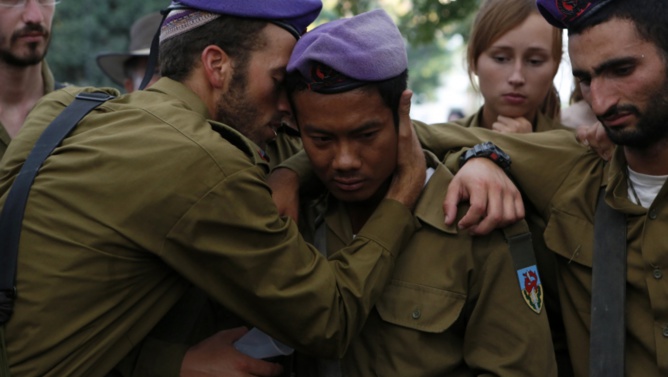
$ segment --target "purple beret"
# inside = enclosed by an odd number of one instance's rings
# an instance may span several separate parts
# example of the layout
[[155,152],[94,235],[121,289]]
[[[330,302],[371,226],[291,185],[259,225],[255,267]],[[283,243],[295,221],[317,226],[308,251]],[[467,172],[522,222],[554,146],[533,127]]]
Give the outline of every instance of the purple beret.
[[591,1],[587,0],[537,0],[537,6],[542,15],[551,24],[559,28],[569,28],[576,25],[585,20],[604,6],[614,0],[595,0]]
[[274,23],[286,29],[297,36],[303,34],[306,30],[307,26],[311,24],[318,16],[322,7],[322,0],[180,0],[179,3],[194,9],[206,11],[212,13],[251,18],[264,19]]
[[[362,82],[370,82],[386,80],[398,76],[408,68],[407,57],[404,41],[397,27],[389,16],[384,10],[378,9],[351,17],[332,21],[317,27],[304,35],[296,44],[287,67],[288,73],[299,71],[304,78],[311,78],[314,66],[323,64],[343,75]],[[326,74],[319,70],[317,74]]]

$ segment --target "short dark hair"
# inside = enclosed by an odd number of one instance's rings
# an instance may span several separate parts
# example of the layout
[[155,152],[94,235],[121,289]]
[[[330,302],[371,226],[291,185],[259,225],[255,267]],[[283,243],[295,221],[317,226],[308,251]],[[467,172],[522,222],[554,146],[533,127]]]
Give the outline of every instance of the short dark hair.
[[251,52],[255,51],[264,45],[265,41],[260,32],[268,25],[268,21],[223,15],[197,28],[170,38],[160,44],[160,69],[161,75],[177,81],[183,81],[191,72],[202,51],[209,45],[215,45],[221,48],[234,59],[235,65],[240,66],[247,64]]
[[[362,90],[368,92],[378,91],[384,103],[392,111],[395,128],[398,128],[399,122],[399,117],[398,113],[401,94],[407,89],[408,75],[408,70],[404,70],[401,74],[392,78],[386,80],[375,82],[370,82],[367,84],[351,90]],[[309,89],[307,82],[300,72],[296,71],[286,75],[285,84],[293,114],[296,114],[296,109],[293,100],[293,93]]]
[[668,1],[664,0],[616,0],[606,5],[575,27],[568,29],[569,36],[580,34],[590,28],[597,25],[615,18],[633,22],[640,36],[645,40],[653,43],[661,50],[663,58],[668,60]]

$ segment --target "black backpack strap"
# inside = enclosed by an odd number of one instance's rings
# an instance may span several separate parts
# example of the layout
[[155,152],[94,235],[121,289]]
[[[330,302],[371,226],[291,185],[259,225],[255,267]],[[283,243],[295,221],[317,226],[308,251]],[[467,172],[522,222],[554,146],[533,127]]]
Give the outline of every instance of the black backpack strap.
[[2,248],[0,252],[0,302],[0,324],[7,323],[13,311],[13,301],[17,294],[15,284],[17,258],[20,235],[25,207],[31,186],[43,162],[71,131],[82,118],[92,110],[104,102],[114,97],[106,93],[80,93],[70,105],[56,117],[40,136],[24,163],[6,198],[0,217],[0,244]]
[[625,331],[626,255],[626,219],[625,215],[611,208],[605,201],[605,189],[601,188],[595,214],[594,227],[594,244],[592,274],[591,330],[590,339],[590,377],[624,377],[625,345]]

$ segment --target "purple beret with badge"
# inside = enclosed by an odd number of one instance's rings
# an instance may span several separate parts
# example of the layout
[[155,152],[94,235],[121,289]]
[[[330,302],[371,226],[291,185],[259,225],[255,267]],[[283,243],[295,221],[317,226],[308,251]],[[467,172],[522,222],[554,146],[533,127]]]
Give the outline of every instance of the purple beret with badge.
[[345,91],[372,82],[387,80],[400,75],[408,68],[407,57],[404,40],[396,25],[384,10],[378,9],[347,18],[332,21],[319,26],[305,34],[296,44],[287,68],[288,73],[299,72],[306,80],[310,89],[315,91],[332,93]]
[[318,17],[322,7],[322,0],[316,0],[216,0],[179,0],[180,3],[191,8],[217,14],[222,14],[240,17],[263,19],[273,22],[289,31],[297,37],[305,32],[307,27]]
[[604,6],[615,0],[541,0],[537,0],[537,7],[545,19],[551,24],[559,28],[569,28],[577,25],[585,20]]

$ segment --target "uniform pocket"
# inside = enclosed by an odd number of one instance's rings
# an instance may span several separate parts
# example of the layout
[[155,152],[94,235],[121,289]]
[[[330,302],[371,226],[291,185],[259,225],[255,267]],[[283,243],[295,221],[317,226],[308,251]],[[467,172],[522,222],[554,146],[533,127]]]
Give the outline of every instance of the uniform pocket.
[[549,249],[562,257],[567,259],[570,263],[576,263],[591,268],[592,264],[593,250],[593,224],[589,221],[555,209],[553,209],[544,234],[545,242]]
[[392,324],[430,333],[440,333],[445,331],[458,319],[466,301],[466,295],[444,290],[403,281],[393,280],[385,290],[382,297],[375,306],[382,320]]

